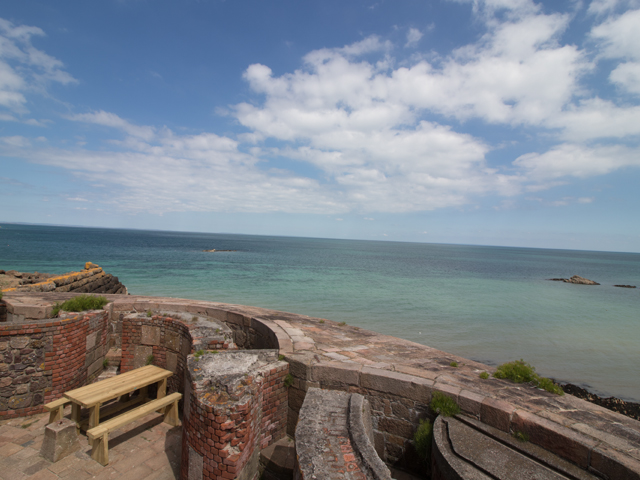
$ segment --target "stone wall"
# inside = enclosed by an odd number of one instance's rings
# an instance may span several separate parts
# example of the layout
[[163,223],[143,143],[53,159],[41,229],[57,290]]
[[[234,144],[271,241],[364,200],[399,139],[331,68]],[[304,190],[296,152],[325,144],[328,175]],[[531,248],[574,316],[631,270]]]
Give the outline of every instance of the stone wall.
[[279,360],[277,351],[258,351],[254,350],[206,354],[201,357],[189,356],[189,378],[183,414],[183,422],[181,479],[229,479],[252,480],[258,478],[258,467],[259,451],[284,437],[286,428],[286,386],[284,381],[288,371],[288,363]]
[[108,337],[108,311],[91,311],[73,314],[64,314],[60,318],[31,322],[27,324],[7,324],[0,326],[0,418],[10,418],[29,415],[41,412],[44,404],[61,397],[64,392],[81,386],[94,380],[102,371]]
[[[307,390],[314,387],[363,394],[371,404],[373,437],[377,453],[387,464],[419,472],[424,468],[417,460],[413,447],[412,437],[420,419],[430,416],[427,407],[435,390],[448,395],[458,403],[464,415],[507,434],[521,432],[529,436],[529,442],[555,454],[584,470],[588,470],[604,478],[640,480],[640,422],[568,395],[561,397],[529,386],[492,378],[485,380],[478,376],[481,371],[493,371],[491,367],[419,344],[322,319],[251,307],[182,299],[110,295],[112,319],[123,318],[133,312],[152,311],[164,318],[180,319],[185,326],[195,317],[201,318],[227,327],[239,344],[246,348],[254,348],[259,345],[273,345],[285,357],[294,380],[288,391],[288,429],[292,435]],[[6,294],[5,299],[10,308],[41,315],[55,302],[72,295],[43,293],[36,295]],[[206,448],[196,451],[198,447],[191,444],[186,448],[183,464],[205,465]],[[210,346],[211,331],[198,333],[189,325],[192,342]],[[189,393],[185,390],[185,410],[192,407]]]
[[[289,390],[289,434],[293,434],[298,420],[299,412],[309,388],[318,388],[356,393],[364,395],[370,404],[375,449],[380,458],[389,464],[411,471],[419,472],[424,468],[413,446],[413,436],[421,419],[427,418],[434,419],[428,407],[433,389],[433,382],[403,374],[365,367],[361,373],[359,366],[321,364],[310,367],[305,362],[305,357],[287,356],[294,379],[293,385]],[[438,390],[447,393],[447,385],[442,385]]]

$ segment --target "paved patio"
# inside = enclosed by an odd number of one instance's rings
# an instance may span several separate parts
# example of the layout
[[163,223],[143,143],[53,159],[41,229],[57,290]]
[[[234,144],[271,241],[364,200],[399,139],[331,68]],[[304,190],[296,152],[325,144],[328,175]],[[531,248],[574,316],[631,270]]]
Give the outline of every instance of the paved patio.
[[[103,466],[91,459],[90,454],[91,449],[84,434],[79,435],[80,450],[53,464],[39,456],[49,413],[30,416],[0,421],[0,480],[21,480],[25,479],[42,480],[63,478],[76,480],[89,479],[101,479],[172,480],[180,477],[181,440],[181,427],[172,427],[162,422],[162,415],[154,413],[124,427],[113,434],[109,440],[109,465]],[[70,407],[65,412],[69,417]]]

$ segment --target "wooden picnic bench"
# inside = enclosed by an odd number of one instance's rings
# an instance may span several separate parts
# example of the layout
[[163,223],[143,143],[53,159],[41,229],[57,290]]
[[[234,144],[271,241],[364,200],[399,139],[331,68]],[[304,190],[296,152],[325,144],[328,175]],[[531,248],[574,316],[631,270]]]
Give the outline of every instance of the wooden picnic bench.
[[[64,406],[70,402],[72,406],[72,418],[79,428],[85,428],[92,447],[92,458],[103,465],[108,464],[108,441],[109,433],[152,412],[164,413],[164,422],[174,426],[180,425],[178,414],[178,402],[182,396],[179,392],[166,396],[167,378],[171,376],[172,372],[152,365],[148,365],[111,378],[64,393],[64,397],[44,406],[50,412],[50,422],[61,419]],[[100,417],[108,416],[139,403],[143,404],[100,424]],[[150,400],[148,396],[148,386],[152,384],[157,384],[157,398]],[[88,421],[81,421],[81,408],[89,409]],[[108,406],[101,411],[101,405],[117,398],[121,401]],[[137,390],[140,392],[133,398],[129,395]]]

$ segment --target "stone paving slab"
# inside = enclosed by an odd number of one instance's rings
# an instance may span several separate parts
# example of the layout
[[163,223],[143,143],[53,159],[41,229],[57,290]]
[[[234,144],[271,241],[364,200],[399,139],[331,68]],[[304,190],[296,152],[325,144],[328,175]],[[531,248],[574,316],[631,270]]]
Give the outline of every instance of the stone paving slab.
[[[37,480],[60,479],[78,480],[89,479],[173,480],[179,478],[181,450],[181,427],[172,427],[162,422],[163,415],[153,413],[114,432],[109,441],[109,465],[103,466],[90,458],[91,449],[84,434],[79,434],[80,450],[52,464],[39,455],[49,414],[45,414],[0,421],[0,480]],[[66,407],[66,416],[70,416],[70,407]]]

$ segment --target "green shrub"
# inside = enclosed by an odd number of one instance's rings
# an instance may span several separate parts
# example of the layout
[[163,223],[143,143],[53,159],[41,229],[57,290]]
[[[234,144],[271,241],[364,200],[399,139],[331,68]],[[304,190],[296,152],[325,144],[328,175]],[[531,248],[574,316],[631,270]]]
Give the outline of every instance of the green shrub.
[[278,360],[280,361],[284,361],[285,359],[285,355],[281,354],[278,355]]
[[104,296],[80,295],[64,302],[62,304],[58,303],[55,304],[52,313],[54,317],[57,316],[60,311],[75,312],[80,312],[90,310],[98,310],[103,308],[108,302],[108,301]]
[[458,367],[458,363],[454,361],[453,360],[450,364],[450,366],[456,368]]
[[480,373],[479,376],[482,379],[488,379],[489,377],[489,376],[488,372],[484,371]]
[[147,310],[146,315],[147,317],[151,317],[153,316],[153,312],[151,310]]
[[430,407],[433,412],[441,415],[447,417],[456,415],[460,413],[460,408],[456,402],[456,401],[440,392],[435,391],[433,394],[432,399],[430,403]]
[[150,365],[154,362],[155,358],[154,355],[149,355],[146,360],[145,366],[146,365]]
[[284,384],[286,387],[290,387],[293,383],[294,378],[291,374],[287,374],[284,379]]
[[421,419],[419,426],[414,435],[413,438],[416,450],[421,459],[426,463],[430,463],[430,457],[433,434],[433,427],[431,423],[428,419]]
[[559,395],[564,395],[563,390],[550,379],[540,376],[535,372],[535,368],[528,363],[521,359],[512,362],[508,362],[499,366],[493,376],[502,379],[509,379],[516,383],[530,383],[537,387]]

